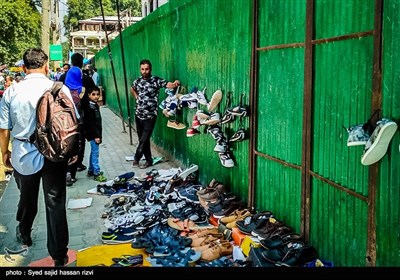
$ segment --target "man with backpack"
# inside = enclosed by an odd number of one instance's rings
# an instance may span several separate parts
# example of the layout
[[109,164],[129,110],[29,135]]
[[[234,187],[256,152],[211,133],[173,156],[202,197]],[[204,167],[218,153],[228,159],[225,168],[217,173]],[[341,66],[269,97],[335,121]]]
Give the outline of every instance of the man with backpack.
[[[44,199],[46,210],[47,232],[47,249],[54,262],[55,266],[65,266],[68,261],[68,253],[69,233],[66,212],[66,173],[68,160],[56,162],[50,160],[42,154],[30,139],[34,134],[36,126],[36,108],[39,100],[48,89],[52,88],[54,82],[47,77],[49,72],[48,57],[42,49],[33,48],[27,50],[23,55],[25,79],[9,88],[4,94],[0,104],[0,144],[3,162],[6,166],[14,168],[14,175],[17,186],[20,191],[20,198],[16,215],[16,219],[19,223],[16,229],[16,237],[18,242],[26,246],[32,246],[31,232],[34,221],[38,211],[39,188],[42,180]],[[62,91],[72,102],[72,97],[67,86],[62,86]],[[13,136],[12,152],[8,150],[9,136]]]

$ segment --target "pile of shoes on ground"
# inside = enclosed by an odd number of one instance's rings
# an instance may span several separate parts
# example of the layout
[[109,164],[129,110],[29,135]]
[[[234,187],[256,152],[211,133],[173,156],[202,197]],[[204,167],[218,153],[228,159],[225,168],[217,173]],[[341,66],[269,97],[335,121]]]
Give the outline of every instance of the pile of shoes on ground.
[[[148,260],[152,266],[180,267],[187,266],[201,266],[205,267],[224,266],[229,267],[236,266],[240,267],[252,266],[252,260],[241,252],[239,245],[234,243],[232,237],[232,230],[236,228],[245,234],[255,237],[265,249],[262,254],[263,258],[273,265],[304,266],[318,257],[314,248],[304,243],[300,235],[293,232],[291,228],[275,218],[269,210],[255,213],[246,208],[245,204],[232,193],[228,192],[223,184],[214,178],[207,186],[203,186],[196,180],[198,165],[191,165],[188,169],[150,170],[143,179],[136,178],[131,173],[123,174],[108,182],[97,185],[100,193],[109,195],[109,201],[105,206],[102,216],[107,231],[102,233],[102,242],[108,244],[131,243],[132,248],[143,248],[148,256]],[[219,222],[214,225],[209,222],[212,217]]]

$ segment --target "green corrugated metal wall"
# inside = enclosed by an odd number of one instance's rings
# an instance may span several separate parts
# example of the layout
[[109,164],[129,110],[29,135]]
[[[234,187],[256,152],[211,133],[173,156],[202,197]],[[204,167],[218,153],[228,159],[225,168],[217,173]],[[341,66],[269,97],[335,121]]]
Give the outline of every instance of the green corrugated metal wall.
[[[247,200],[250,178],[254,178],[254,205],[257,210],[272,210],[276,216],[298,232],[302,231],[317,249],[321,258],[334,261],[336,266],[400,266],[399,244],[400,178],[398,170],[400,160],[398,132],[393,140],[387,155],[380,161],[377,174],[374,168],[361,165],[362,147],[346,147],[347,134],[343,127],[365,122],[371,116],[374,73],[374,31],[375,5],[380,0],[291,0],[228,1],[218,0],[172,0],[123,32],[127,80],[128,86],[124,89],[124,76],[119,37],[110,44],[117,80],[123,118],[127,120],[127,101],[125,96],[132,82],[139,74],[139,60],[149,58],[153,64],[153,73],[170,80],[179,79],[189,90],[195,86],[202,90],[205,86],[208,99],[218,89],[223,91],[224,97],[217,110],[223,116],[227,92],[233,92],[232,106],[238,104],[243,93],[243,104],[248,106],[252,97],[256,105],[249,110],[253,117],[244,119],[247,136],[254,138],[230,145],[236,166],[229,169],[223,167],[213,149],[215,142],[202,126],[200,136],[188,138],[185,130],[176,130],[166,127],[167,120],[160,111],[153,139],[156,144],[184,165],[199,164],[199,179],[206,185],[214,176],[225,183],[229,189]],[[383,5],[382,38],[382,115],[400,121],[399,67],[396,59],[399,55],[399,0],[386,0]],[[115,113],[120,114],[108,51],[106,47],[94,58],[106,91],[106,103]],[[307,19],[313,10],[312,62],[307,61]],[[185,108],[178,119],[190,127],[195,110]],[[240,125],[237,119],[233,124],[222,125],[228,139]],[[253,19],[255,15],[258,41],[252,49]],[[129,103],[133,121],[134,101],[129,96]],[[376,224],[376,259],[374,255],[374,228]],[[254,173],[250,172],[251,158],[255,156]],[[376,184],[371,183],[370,173],[378,179]],[[254,90],[251,86],[252,75],[256,76]],[[370,204],[375,196],[369,192],[377,190],[376,199]],[[167,96],[160,91],[160,102]],[[253,3],[257,3],[256,16],[253,11]],[[252,71],[252,64],[256,61],[257,68]],[[311,88],[305,85],[312,78]],[[306,123],[305,116],[309,113],[311,117]]]

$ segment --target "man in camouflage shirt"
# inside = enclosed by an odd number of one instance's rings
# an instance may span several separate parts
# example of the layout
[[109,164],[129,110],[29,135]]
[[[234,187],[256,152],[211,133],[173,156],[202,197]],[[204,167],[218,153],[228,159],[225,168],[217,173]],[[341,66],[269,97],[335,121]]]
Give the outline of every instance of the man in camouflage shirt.
[[140,68],[141,76],[134,80],[131,87],[131,92],[136,100],[135,120],[139,143],[134,156],[133,166],[138,168],[140,159],[144,156],[146,161],[144,165],[140,168],[147,168],[153,164],[150,139],[155,125],[158,111],[158,96],[160,88],[175,88],[180,85],[180,81],[176,79],[173,83],[166,80],[152,75],[152,68],[150,60],[145,59],[140,62]]

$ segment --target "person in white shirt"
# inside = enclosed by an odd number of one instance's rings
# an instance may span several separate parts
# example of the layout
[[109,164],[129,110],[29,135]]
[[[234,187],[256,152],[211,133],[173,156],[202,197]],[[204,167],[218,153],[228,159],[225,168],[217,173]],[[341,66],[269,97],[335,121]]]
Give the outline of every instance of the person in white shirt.
[[[42,184],[46,212],[47,228],[47,249],[54,262],[55,266],[65,266],[68,261],[68,253],[69,233],[66,210],[66,174],[68,162],[53,162],[44,157],[30,140],[30,136],[34,133],[36,125],[36,106],[39,99],[47,89],[51,88],[54,82],[48,78],[49,68],[47,55],[42,49],[32,48],[24,52],[23,59],[24,63],[23,68],[26,75],[23,80],[10,86],[5,92],[0,102],[0,145],[3,162],[6,167],[13,168],[15,181],[20,192],[16,218],[19,223],[16,229],[16,237],[18,242],[26,246],[32,246],[31,232],[34,221],[38,211],[39,197],[39,189]],[[62,90],[72,101],[72,97],[68,88],[64,85]],[[11,152],[8,147],[11,135],[13,139]]]
[[93,70],[94,72],[92,76],[93,81],[96,86],[99,86],[100,81],[99,78],[99,74],[97,72],[97,68],[94,68]]

